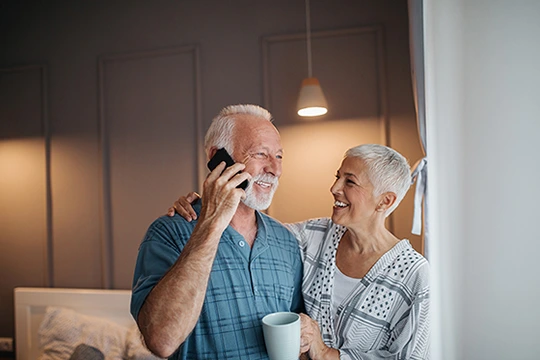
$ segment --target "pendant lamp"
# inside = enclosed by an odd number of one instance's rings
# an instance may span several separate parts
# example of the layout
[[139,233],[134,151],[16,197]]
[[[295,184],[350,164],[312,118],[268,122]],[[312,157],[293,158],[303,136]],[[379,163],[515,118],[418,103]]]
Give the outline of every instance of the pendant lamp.
[[297,114],[303,117],[311,117],[323,115],[327,113],[327,103],[318,79],[312,76],[312,71],[311,40],[310,17],[310,7],[309,0],[305,0],[306,18],[306,33],[307,53],[308,73],[308,77],[303,80],[300,91],[297,104]]

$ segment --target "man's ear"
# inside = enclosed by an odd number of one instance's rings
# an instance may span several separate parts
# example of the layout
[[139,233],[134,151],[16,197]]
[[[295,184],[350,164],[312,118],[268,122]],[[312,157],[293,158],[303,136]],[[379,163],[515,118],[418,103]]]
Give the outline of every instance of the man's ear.
[[397,199],[397,195],[395,193],[391,192],[387,192],[383,194],[382,195],[376,210],[380,212],[385,212],[394,204]]
[[214,156],[218,149],[217,147],[213,146],[208,150],[208,160],[209,160]]

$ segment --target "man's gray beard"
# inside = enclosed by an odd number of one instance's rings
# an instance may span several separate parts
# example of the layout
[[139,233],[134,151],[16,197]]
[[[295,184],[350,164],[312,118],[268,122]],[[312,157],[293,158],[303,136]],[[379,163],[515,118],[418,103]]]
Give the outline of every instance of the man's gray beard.
[[[246,195],[245,199],[241,201],[247,206],[255,210],[262,211],[268,209],[271,204],[274,195],[279,183],[277,178],[269,175],[258,175],[250,181],[248,186],[245,191]],[[255,182],[260,180],[271,183],[273,183],[273,185],[270,192],[266,194],[259,194],[258,199],[253,189]]]

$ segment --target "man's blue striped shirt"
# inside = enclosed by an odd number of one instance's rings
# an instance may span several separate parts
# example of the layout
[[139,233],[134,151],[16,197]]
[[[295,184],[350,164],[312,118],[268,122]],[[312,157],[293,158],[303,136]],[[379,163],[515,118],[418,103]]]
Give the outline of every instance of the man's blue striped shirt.
[[[257,212],[258,233],[252,248],[245,242],[243,237],[229,225],[222,235],[210,276],[205,299],[199,319],[193,331],[171,359],[267,359],[261,324],[262,317],[269,313],[280,311],[302,312],[304,308],[301,292],[302,264],[298,244],[294,236],[278,222],[264,214]],[[152,289],[175,262],[189,239],[197,221],[188,222],[178,215],[171,217],[160,217],[150,226],[140,247],[135,270],[131,303],[131,314],[136,318],[145,299]],[[200,212],[200,205],[196,204],[195,211]]]

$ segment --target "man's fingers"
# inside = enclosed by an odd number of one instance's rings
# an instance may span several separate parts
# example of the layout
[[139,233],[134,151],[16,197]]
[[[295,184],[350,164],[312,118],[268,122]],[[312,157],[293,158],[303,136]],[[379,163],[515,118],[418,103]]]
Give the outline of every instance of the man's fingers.
[[213,181],[219,177],[222,173],[226,166],[225,162],[222,162],[216,166],[216,168],[209,173],[207,177],[207,181],[209,180]]
[[[251,175],[245,171],[234,176],[230,181],[232,186],[236,187],[246,180],[250,181],[251,179]],[[246,196],[244,195],[246,194],[242,194],[242,197]]]
[[[222,173],[220,172],[224,167],[226,163],[222,162],[209,174],[205,182],[205,190],[207,185],[209,185],[213,183],[217,185],[218,188],[225,187],[231,188],[235,188],[243,182],[243,181],[251,179],[251,175],[246,172],[241,172],[246,166],[242,163],[236,163],[222,171]],[[194,197],[199,195],[194,193]],[[185,207],[185,206],[182,202],[181,205]]]
[[311,318],[307,315],[303,313],[300,313],[301,327],[303,329],[309,326],[311,322]]
[[302,313],[300,313],[301,327],[301,342],[300,353],[304,353],[309,351],[311,346],[312,336],[311,319],[310,317]]
[[226,169],[225,170],[221,175],[222,176],[229,180],[236,174],[241,171],[244,170],[245,166],[243,163],[236,163]]
[[[221,173],[220,172],[224,167],[226,163],[222,162],[212,171],[203,184],[203,206],[202,211],[208,216],[208,214],[223,215],[220,220],[229,222],[231,215],[233,215],[245,193],[243,189],[236,187],[243,182],[251,178],[250,174],[246,172],[241,172],[246,166],[241,163],[236,163],[225,170]],[[180,202],[181,207],[185,209],[189,208],[186,204]]]
[[300,353],[304,353],[309,351],[310,347],[310,337],[303,333],[305,332],[303,330],[302,333],[300,344]]
[[[205,181],[205,185],[215,183],[221,186],[223,186],[227,183],[238,173],[242,171],[245,167],[245,165],[241,163],[236,163],[229,167],[225,169],[225,162],[221,162],[212,172],[210,172]],[[234,186],[239,184],[239,183]]]

